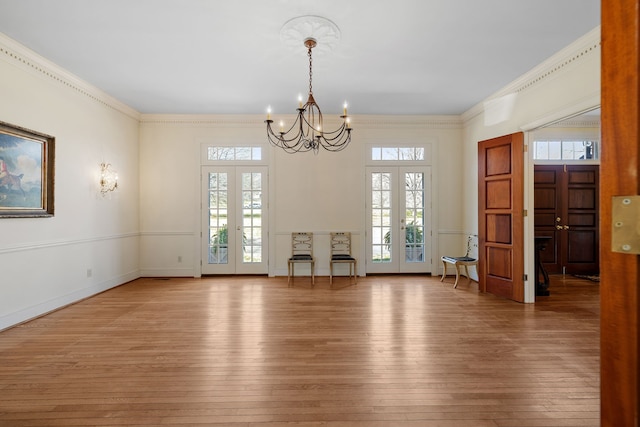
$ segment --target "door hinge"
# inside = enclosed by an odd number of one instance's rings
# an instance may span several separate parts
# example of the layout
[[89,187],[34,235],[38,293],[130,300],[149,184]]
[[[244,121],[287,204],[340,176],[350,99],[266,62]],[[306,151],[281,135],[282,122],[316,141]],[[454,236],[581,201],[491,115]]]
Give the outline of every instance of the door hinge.
[[527,217],[528,216],[528,212],[525,208],[525,210],[523,210],[523,217]]
[[528,276],[529,275],[525,274],[523,275],[523,279],[525,282],[528,281]]
[[640,234],[638,230],[640,230],[640,196],[636,195],[628,196],[616,196],[612,198],[612,236],[611,240],[612,248],[612,252],[631,254],[640,254]]
[[524,145],[523,146],[523,150],[525,153],[528,152],[528,145],[526,144]]

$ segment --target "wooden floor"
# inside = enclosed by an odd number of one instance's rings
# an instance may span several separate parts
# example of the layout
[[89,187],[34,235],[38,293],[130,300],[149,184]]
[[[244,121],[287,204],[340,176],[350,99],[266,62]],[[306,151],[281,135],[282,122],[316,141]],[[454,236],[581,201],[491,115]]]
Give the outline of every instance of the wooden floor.
[[599,318],[598,283],[553,276],[549,295],[534,305],[525,305],[478,293],[477,284],[463,281],[453,290],[451,277],[441,284],[438,277],[406,276],[370,276],[349,287],[345,278],[337,278],[331,290],[327,278],[317,278],[315,289],[310,289],[308,278],[297,278],[294,287],[287,287],[286,278],[234,277],[191,279],[141,279],[0,333],[0,426],[367,426],[473,427],[538,426],[599,426]]

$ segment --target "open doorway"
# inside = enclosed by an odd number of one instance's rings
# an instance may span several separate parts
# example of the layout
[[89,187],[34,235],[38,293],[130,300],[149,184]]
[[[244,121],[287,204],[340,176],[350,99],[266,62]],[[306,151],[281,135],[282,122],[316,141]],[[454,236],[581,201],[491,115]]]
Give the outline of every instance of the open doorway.
[[[597,277],[599,273],[599,176],[600,150],[600,109],[594,110],[532,130],[529,135],[529,159],[532,165],[532,172],[529,187],[532,195],[533,217],[533,234],[537,240],[545,239],[544,249],[539,252],[543,274],[575,275],[579,277]],[[536,277],[535,280],[544,280],[544,277]]]

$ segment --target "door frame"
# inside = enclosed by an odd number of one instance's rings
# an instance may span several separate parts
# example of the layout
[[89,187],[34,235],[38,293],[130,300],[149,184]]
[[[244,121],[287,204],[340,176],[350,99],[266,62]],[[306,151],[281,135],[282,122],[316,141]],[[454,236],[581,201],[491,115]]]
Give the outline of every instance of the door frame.
[[601,312],[601,427],[628,426],[638,426],[638,415],[640,411],[640,366],[638,357],[640,352],[640,293],[638,285],[640,281],[640,256],[615,251],[612,242],[612,225],[613,196],[640,195],[640,183],[637,175],[640,168],[640,79],[638,75],[638,65],[640,61],[640,0],[618,0],[609,2],[602,0],[602,57],[601,64],[602,108],[601,131],[602,149],[600,179],[600,215]]
[[[269,274],[269,171],[267,166],[251,164],[235,165],[219,164],[215,165],[201,165],[201,185],[200,194],[202,210],[200,219],[201,229],[200,238],[201,256],[201,274],[232,274],[236,275],[257,274]],[[205,226],[205,216],[208,209],[206,198],[208,191],[206,184],[206,176],[213,171],[225,172],[229,175],[228,201],[233,203],[234,207],[228,206],[227,210],[231,215],[227,218],[229,242],[228,264],[220,264],[219,272],[204,272],[208,257],[208,244],[205,245],[206,237],[209,233],[208,226]],[[242,202],[242,174],[247,172],[263,174],[263,180],[261,214],[262,232],[262,263],[244,264],[242,260],[244,246],[241,232],[243,225],[245,207]]]
[[[365,166],[365,223],[364,256],[366,273],[375,274],[393,274],[426,273],[433,274],[434,265],[433,258],[433,185],[432,181],[433,171],[431,165],[417,164],[410,165],[402,164],[383,164],[374,166]],[[396,271],[389,272],[379,271],[372,271],[370,259],[371,251],[371,205],[370,201],[371,195],[371,173],[378,172],[388,172],[397,174],[397,182],[393,182],[392,205],[398,212],[401,217],[401,202],[404,198],[401,193],[405,189],[402,179],[405,173],[415,171],[424,174],[424,183],[423,242],[424,246],[423,263],[404,263],[405,252],[395,246],[395,255],[397,259]],[[399,235],[403,234],[400,224],[397,219],[393,221],[392,227]],[[394,263],[384,264],[393,267]]]
[[[221,141],[211,137],[199,137],[194,140],[198,146],[197,160],[194,161],[199,170],[193,183],[196,193],[195,200],[197,207],[194,211],[192,219],[195,230],[192,241],[194,253],[198,256],[194,264],[194,278],[202,277],[203,264],[206,254],[202,250],[202,236],[204,232],[202,224],[203,213],[202,186],[202,176],[203,168],[210,166],[225,167],[231,166],[236,167],[265,167],[268,177],[268,198],[262,202],[267,203],[267,209],[273,205],[275,196],[273,191],[274,185],[272,181],[272,170],[275,164],[274,152],[268,145],[251,143],[231,143],[227,141]],[[261,158],[256,160],[209,160],[208,153],[210,147],[236,148],[241,147],[260,148]],[[275,225],[273,215],[268,215],[267,225],[268,229],[267,236],[268,242],[264,248],[267,252],[267,273],[269,277],[275,277],[275,268],[270,259],[276,251],[275,242],[276,238],[272,240],[270,231],[274,229]]]
[[[568,107],[540,117],[520,127],[525,135],[525,145],[524,174],[524,205],[527,215],[524,219],[525,234],[524,239],[525,273],[528,279],[525,283],[525,303],[535,303],[535,250],[534,203],[534,175],[533,144],[537,131],[551,124],[578,116],[595,109],[600,108],[601,102],[600,92],[584,98],[581,102]],[[599,244],[602,248],[602,238]],[[602,151],[602,137],[600,142]],[[602,257],[600,263],[602,269]],[[602,210],[602,203],[599,208]]]

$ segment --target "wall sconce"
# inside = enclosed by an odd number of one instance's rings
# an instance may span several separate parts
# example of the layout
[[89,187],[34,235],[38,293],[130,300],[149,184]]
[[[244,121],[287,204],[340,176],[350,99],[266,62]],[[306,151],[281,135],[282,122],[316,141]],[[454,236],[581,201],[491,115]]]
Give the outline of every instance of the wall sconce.
[[102,162],[100,165],[101,170],[100,185],[100,193],[104,196],[109,192],[115,191],[118,187],[118,176],[116,172],[111,168],[111,164]]

